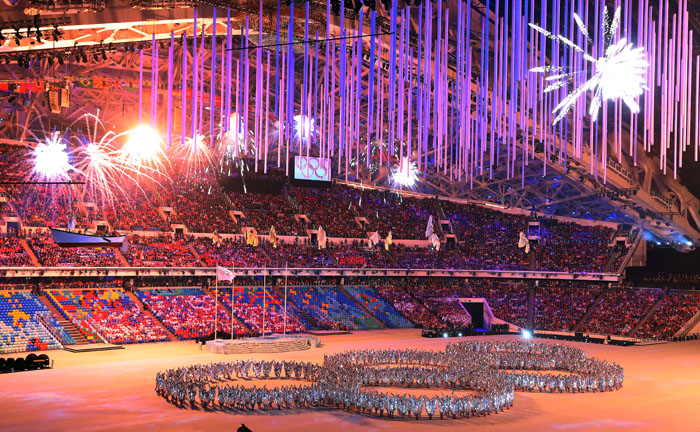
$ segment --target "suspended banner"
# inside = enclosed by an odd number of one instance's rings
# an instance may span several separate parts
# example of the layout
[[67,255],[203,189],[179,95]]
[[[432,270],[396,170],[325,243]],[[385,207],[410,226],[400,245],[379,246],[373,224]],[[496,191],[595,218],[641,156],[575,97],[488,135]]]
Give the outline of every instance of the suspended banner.
[[69,231],[50,228],[53,238],[58,245],[62,247],[110,247],[121,248],[125,241],[126,236],[106,236],[76,233]]

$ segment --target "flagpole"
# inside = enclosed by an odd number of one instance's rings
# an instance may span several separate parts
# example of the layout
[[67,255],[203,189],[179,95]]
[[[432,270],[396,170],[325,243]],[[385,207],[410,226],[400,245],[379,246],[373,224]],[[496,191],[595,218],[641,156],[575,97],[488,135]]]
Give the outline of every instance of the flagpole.
[[266,276],[264,272],[263,277],[264,277],[263,282],[263,310],[262,331],[262,338],[266,337],[265,336],[265,320],[266,300]]
[[218,317],[218,273],[217,275],[215,285],[215,317],[214,336],[214,340],[218,339],[217,338]]
[[287,285],[288,269],[288,265],[289,264],[285,263],[285,279],[284,300],[284,337],[286,337],[287,323]]

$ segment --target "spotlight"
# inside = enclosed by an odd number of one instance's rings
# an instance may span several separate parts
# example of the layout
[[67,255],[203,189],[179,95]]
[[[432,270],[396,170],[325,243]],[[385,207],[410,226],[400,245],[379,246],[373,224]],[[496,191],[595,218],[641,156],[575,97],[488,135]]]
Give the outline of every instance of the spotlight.
[[443,338],[447,338],[449,336],[447,332],[444,332],[443,334]]
[[532,334],[529,330],[523,329],[521,333],[523,339],[528,340],[532,338]]
[[458,335],[458,337],[462,337],[463,336],[462,332],[459,332]]
[[145,125],[141,125],[129,132],[129,138],[121,150],[122,157],[138,163],[151,163],[155,161],[160,157],[161,149],[161,139],[157,131]]

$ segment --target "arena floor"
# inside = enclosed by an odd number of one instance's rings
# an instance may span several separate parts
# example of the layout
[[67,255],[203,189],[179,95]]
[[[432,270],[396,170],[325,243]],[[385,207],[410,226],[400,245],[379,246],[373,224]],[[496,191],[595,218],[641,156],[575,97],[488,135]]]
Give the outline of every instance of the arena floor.
[[[259,411],[243,413],[207,412],[176,407],[157,396],[153,389],[156,372],[171,367],[221,360],[251,358],[250,355],[215,355],[202,350],[193,342],[178,342],[128,346],[123,350],[75,354],[62,351],[49,353],[55,364],[55,369],[0,375],[0,431],[189,430],[235,430],[243,421],[253,432],[268,431],[350,431],[463,430],[474,427],[485,431],[508,430],[526,431],[624,430],[692,431],[700,427],[700,341],[637,347],[617,347],[576,343],[590,355],[619,363],[625,368],[625,384],[621,390],[609,393],[559,394],[516,393],[514,407],[504,412],[486,417],[452,420],[392,420],[361,415],[333,409],[295,409],[264,413]],[[350,349],[399,348],[443,349],[448,339],[421,339],[419,330],[382,330],[344,335],[322,337],[323,348],[287,354],[260,354],[252,357],[263,359],[280,358],[321,362],[325,353],[334,353]]]

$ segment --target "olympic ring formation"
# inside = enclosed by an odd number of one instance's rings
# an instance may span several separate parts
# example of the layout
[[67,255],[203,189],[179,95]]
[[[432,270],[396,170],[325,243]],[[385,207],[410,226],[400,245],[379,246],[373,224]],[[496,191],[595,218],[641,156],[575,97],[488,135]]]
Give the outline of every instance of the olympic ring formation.
[[[564,392],[590,392],[618,390],[624,381],[623,367],[613,363],[588,357],[582,350],[564,345],[517,342],[473,342],[469,341],[448,345],[444,351],[404,350],[372,350],[350,351],[324,357],[323,365],[305,362],[250,361],[224,362],[178,368],[158,373],[156,377],[156,393],[173,404],[195,406],[198,402],[204,409],[259,410],[329,406],[370,415],[418,418],[425,414],[432,419],[436,412],[443,418],[471,417],[496,413],[512,406],[515,391]],[[371,387],[434,388],[450,391],[450,394],[432,397],[380,392]],[[234,382],[249,379],[264,379],[305,381],[309,383],[269,388],[244,387]],[[470,390],[473,394],[455,395],[454,390]]]

